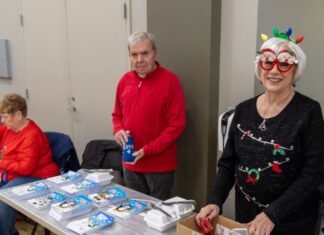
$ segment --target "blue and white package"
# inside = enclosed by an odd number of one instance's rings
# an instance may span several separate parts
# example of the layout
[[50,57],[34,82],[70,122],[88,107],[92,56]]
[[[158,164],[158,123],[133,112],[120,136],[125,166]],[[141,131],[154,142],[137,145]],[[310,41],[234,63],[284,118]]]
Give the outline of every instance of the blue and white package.
[[69,198],[61,202],[57,203],[51,205],[51,209],[49,213],[51,216],[58,220],[66,219],[86,213],[90,211],[93,207],[91,200],[84,195],[81,194],[71,198]]
[[143,202],[133,199],[129,199],[131,200],[122,203],[118,205],[107,210],[107,213],[114,215],[115,215],[122,218],[126,218],[132,215],[137,214],[143,211],[148,208],[147,204]]
[[44,183],[40,181],[38,181],[31,183],[22,185],[20,186],[13,187],[11,191],[12,191],[13,194],[20,199],[28,199],[43,195],[49,193],[49,187]]
[[86,179],[75,183],[70,184],[60,187],[60,189],[70,194],[79,194],[81,193],[86,194],[93,193],[97,192],[100,188],[100,184],[95,182],[91,180]]
[[115,222],[115,218],[100,211],[83,219],[73,221],[69,223],[68,222],[67,228],[81,235],[85,234],[92,233],[100,229],[102,229],[114,223]]
[[63,185],[69,183],[75,182],[83,179],[80,173],[79,172],[69,171],[65,173],[60,175],[48,178],[46,179],[51,182],[59,185]]
[[112,186],[112,187],[107,188],[100,191],[100,192],[88,195],[88,199],[89,197],[95,204],[96,205],[100,207],[105,206],[123,201],[127,199],[127,193],[123,190],[120,188],[116,186]]
[[60,202],[66,199],[66,196],[60,193],[56,192],[53,192],[46,195],[42,196],[27,200],[27,202],[37,209],[41,209],[48,208],[51,204]]

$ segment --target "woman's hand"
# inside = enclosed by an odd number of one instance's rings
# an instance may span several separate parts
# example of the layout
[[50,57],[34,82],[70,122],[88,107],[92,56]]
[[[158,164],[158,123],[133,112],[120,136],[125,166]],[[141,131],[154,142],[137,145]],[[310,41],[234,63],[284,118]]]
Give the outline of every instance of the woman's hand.
[[215,217],[219,215],[220,211],[220,207],[214,204],[210,204],[202,208],[196,217],[196,221],[199,226],[201,224],[202,219],[206,218],[210,221]]
[[264,212],[262,212],[255,217],[255,219],[248,223],[249,229],[249,233],[253,233],[254,231],[254,235],[270,235],[275,225],[274,224]]

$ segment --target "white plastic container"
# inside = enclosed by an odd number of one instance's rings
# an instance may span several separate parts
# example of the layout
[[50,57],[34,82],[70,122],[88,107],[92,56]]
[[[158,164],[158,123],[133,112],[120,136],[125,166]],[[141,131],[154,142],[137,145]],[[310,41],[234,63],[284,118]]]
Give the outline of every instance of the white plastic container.
[[150,228],[151,227],[157,230],[162,232],[175,226],[178,219],[180,218],[171,218],[167,216],[160,211],[156,209],[151,209],[153,210],[148,211],[144,218],[144,219]]
[[[144,218],[144,219],[150,228],[151,227],[157,230],[162,232],[175,226],[177,221],[191,214],[192,212],[195,208],[194,204],[188,203],[176,203],[172,205],[163,205],[161,202],[159,208],[166,212],[166,213],[164,213],[158,209],[152,209],[148,211]],[[174,197],[165,201],[166,202],[172,202],[187,201],[187,200],[180,197]],[[166,214],[167,212],[170,216]]]
[[90,173],[84,178],[87,179],[88,179],[98,183],[102,186],[110,184],[112,179],[115,177],[109,173],[111,172],[106,171],[108,172],[98,172]]

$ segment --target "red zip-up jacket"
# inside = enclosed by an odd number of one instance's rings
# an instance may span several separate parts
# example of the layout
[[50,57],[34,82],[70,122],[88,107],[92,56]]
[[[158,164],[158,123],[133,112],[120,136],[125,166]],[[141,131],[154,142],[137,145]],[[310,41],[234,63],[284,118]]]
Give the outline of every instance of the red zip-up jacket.
[[131,71],[125,74],[120,80],[117,88],[115,104],[114,110],[112,114],[113,120],[114,134],[120,130],[129,130],[134,139],[135,151],[144,148],[144,157],[134,165],[124,163],[124,167],[135,172],[161,172],[172,171],[177,168],[177,154],[176,141],[180,136],[184,130],[186,121],[184,95],[182,87],[180,82],[176,75],[162,67],[157,62],[157,68],[143,79],[139,77],[135,71]]
[[0,150],[2,153],[2,158],[0,161],[0,169],[3,169],[7,171],[7,177],[9,181],[16,177],[23,176],[31,176],[41,178],[45,178],[57,175],[58,173],[58,167],[53,161],[48,141],[45,135],[39,127],[30,119],[28,125],[20,131],[16,132],[8,128],[3,124],[0,125]]

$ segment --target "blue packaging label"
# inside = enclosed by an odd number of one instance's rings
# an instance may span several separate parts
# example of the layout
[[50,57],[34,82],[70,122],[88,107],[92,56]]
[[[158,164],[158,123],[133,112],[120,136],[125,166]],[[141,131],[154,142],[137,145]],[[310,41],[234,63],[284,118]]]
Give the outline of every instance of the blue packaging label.
[[134,153],[134,138],[132,136],[128,136],[128,140],[124,146],[123,147],[123,157],[124,161],[129,162],[133,162],[135,158],[131,155]]

